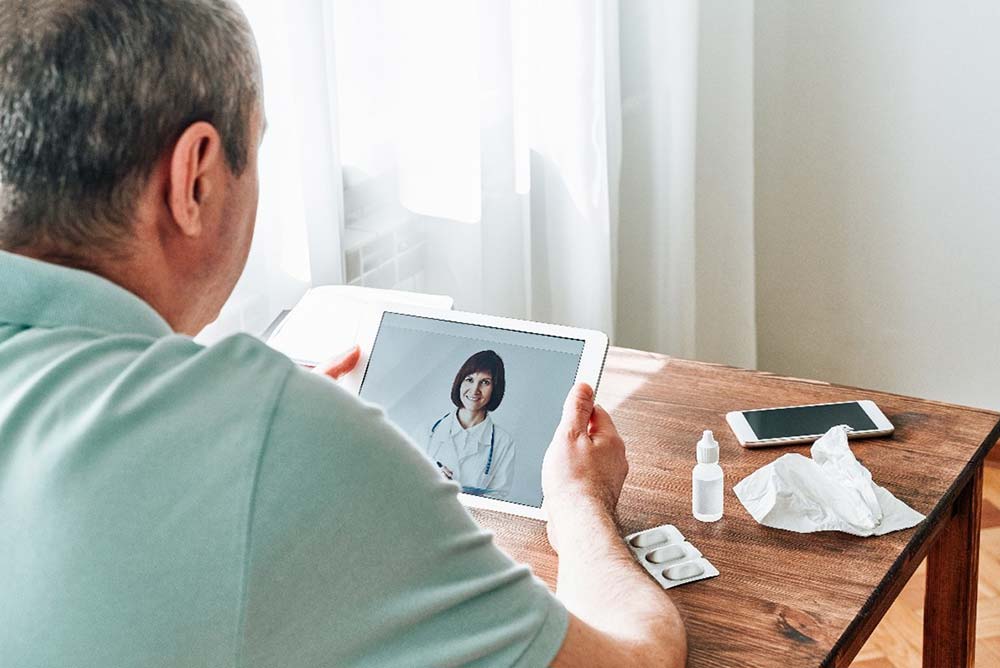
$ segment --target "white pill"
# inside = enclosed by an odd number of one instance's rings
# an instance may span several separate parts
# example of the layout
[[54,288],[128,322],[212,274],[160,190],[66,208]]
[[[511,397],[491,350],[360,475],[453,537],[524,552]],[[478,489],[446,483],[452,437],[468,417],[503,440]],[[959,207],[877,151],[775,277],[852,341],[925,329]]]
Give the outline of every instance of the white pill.
[[630,542],[632,546],[639,548],[646,547],[657,544],[670,542],[671,536],[667,529],[660,528],[642,533],[632,538]]
[[696,562],[686,562],[672,566],[663,571],[663,574],[667,579],[677,581],[699,576],[705,572],[703,566]]
[[659,564],[683,558],[686,554],[680,545],[669,545],[669,546],[656,549],[647,554],[645,558],[651,563]]

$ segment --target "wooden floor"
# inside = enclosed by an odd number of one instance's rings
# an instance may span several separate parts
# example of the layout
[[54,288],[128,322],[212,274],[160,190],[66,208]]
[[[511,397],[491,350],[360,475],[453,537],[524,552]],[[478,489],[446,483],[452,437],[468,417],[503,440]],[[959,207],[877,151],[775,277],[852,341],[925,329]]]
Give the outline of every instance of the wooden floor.
[[[1000,668],[1000,467],[987,466],[985,471],[979,576],[979,592],[977,608],[976,668]],[[926,564],[922,564],[858,655],[851,668],[917,668],[921,667],[922,637],[922,619]]]

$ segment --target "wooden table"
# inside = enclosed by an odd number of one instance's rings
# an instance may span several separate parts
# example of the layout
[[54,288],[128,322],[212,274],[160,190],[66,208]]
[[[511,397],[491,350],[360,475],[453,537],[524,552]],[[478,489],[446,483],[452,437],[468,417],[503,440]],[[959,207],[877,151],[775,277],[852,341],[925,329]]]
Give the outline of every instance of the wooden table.
[[[687,622],[691,667],[848,666],[923,558],[928,555],[923,665],[949,668],[973,665],[983,459],[1000,434],[997,413],[716,365],[684,361],[639,351],[611,348],[597,397],[609,409],[626,442],[630,471],[618,508],[623,534],[666,523],[676,524],[721,572],[720,576],[669,591]],[[854,453],[871,471],[876,482],[928,517],[919,526],[880,537],[860,538],[834,532],[801,535],[756,524],[731,491],[741,479],[788,451],[807,452],[807,446],[747,450],[740,446],[724,420],[731,410],[873,398],[897,428],[893,438],[851,441]],[[498,544],[516,559],[530,564],[538,576],[554,588],[557,564],[541,522],[486,511],[475,511],[478,522],[496,532]],[[712,429],[721,446],[721,463],[726,475],[725,516],[711,525],[692,519],[690,472],[695,462],[695,444],[704,429]]]

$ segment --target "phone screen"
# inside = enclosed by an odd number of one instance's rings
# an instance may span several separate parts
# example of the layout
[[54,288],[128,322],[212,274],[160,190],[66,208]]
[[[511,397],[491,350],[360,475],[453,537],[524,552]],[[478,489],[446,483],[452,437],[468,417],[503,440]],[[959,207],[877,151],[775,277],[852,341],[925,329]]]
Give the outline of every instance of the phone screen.
[[747,422],[759,440],[823,434],[834,426],[845,424],[857,431],[874,430],[878,428],[857,402],[836,404],[759,410],[742,412]]

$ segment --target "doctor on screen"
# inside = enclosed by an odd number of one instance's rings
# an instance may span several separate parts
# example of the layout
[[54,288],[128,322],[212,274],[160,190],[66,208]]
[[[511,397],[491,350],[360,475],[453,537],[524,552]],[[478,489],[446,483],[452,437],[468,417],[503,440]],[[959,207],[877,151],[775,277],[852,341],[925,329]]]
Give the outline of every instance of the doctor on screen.
[[429,431],[426,448],[427,453],[446,477],[460,484],[464,493],[507,499],[512,483],[515,456],[515,444],[510,434],[495,424],[489,413],[495,410],[503,399],[505,387],[505,375],[503,360],[493,350],[484,350],[469,357],[458,371],[452,384],[451,399],[456,408],[435,420]]

